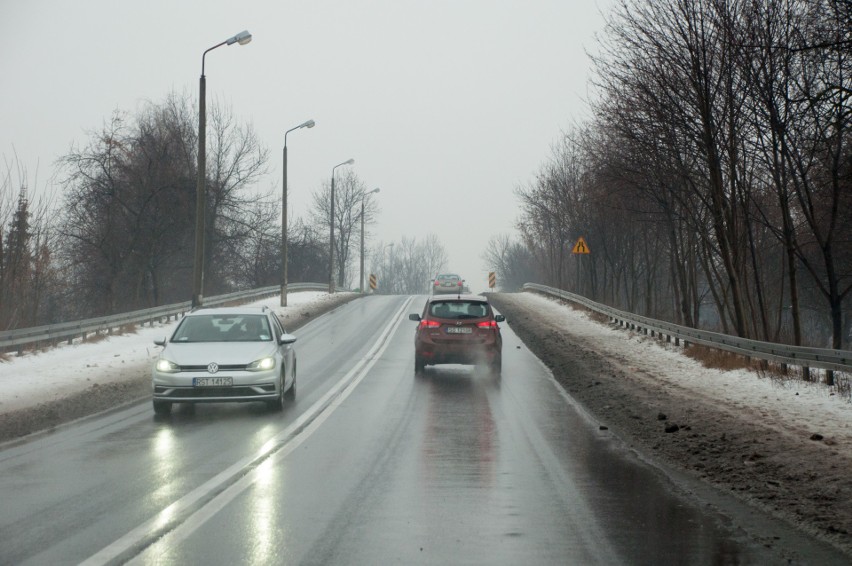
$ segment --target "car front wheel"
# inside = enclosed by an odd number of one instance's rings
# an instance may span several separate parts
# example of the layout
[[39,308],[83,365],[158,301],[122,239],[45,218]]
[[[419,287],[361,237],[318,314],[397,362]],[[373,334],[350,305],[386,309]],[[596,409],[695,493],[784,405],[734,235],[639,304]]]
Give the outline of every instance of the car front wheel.
[[172,403],[168,401],[157,400],[153,400],[153,408],[156,415],[163,416],[169,415],[171,411],[171,407]]
[[295,401],[296,397],[297,377],[296,369],[296,365],[294,361],[293,372],[293,379],[291,387],[284,393],[285,400],[291,403]]
[[268,408],[272,411],[279,411],[283,410],[284,404],[284,389],[285,382],[283,374],[282,374],[279,381],[278,396],[273,400],[267,401]]

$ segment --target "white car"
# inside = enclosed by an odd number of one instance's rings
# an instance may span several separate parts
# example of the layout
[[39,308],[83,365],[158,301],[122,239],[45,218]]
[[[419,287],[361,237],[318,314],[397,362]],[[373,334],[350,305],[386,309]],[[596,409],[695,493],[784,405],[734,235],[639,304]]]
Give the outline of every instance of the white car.
[[286,401],[295,401],[297,364],[293,345],[297,338],[286,332],[273,312],[267,307],[229,307],[225,308],[201,308],[188,313],[182,320],[170,338],[156,341],[156,345],[164,347],[152,368],[153,406],[156,415],[169,415],[172,403],[196,403],[265,401],[272,410],[282,410]]

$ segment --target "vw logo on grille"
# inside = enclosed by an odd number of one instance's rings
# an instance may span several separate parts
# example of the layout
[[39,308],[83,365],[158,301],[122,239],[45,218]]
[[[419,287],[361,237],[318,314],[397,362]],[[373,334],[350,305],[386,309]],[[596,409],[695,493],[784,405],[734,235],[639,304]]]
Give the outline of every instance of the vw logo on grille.
[[207,367],[207,371],[212,374],[214,374],[218,372],[219,368],[218,364],[214,362],[210,363]]

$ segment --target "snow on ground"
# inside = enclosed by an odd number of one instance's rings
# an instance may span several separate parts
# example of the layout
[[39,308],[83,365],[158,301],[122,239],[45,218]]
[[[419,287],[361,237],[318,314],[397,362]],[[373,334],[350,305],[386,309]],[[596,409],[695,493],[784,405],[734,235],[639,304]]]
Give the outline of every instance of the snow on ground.
[[[48,350],[17,356],[9,353],[5,360],[0,359],[0,413],[31,407],[43,402],[58,399],[92,386],[124,379],[138,378],[140,368],[148,368],[159,351],[152,341],[171,335],[177,322],[173,320],[166,323],[156,323],[152,326],[137,327],[134,333],[104,337],[101,341],[77,342],[71,345],[64,344]],[[276,296],[251,303],[255,306],[267,305],[278,314],[288,330],[288,322],[307,310],[316,309],[344,294],[329,295],[325,292],[305,291],[288,294],[288,307],[280,307],[280,296]]]
[[632,374],[643,374],[657,381],[662,388],[675,388],[706,399],[714,399],[736,412],[753,414],[756,419],[780,423],[786,432],[830,432],[833,440],[849,449],[852,444],[852,404],[827,385],[794,379],[768,378],[747,370],[721,370],[704,367],[701,363],[684,355],[681,348],[647,336],[595,322],[584,312],[559,304],[554,300],[531,293],[523,293],[518,296],[525,303],[538,311],[540,316],[558,324],[572,334],[594,343],[596,350],[616,360]]

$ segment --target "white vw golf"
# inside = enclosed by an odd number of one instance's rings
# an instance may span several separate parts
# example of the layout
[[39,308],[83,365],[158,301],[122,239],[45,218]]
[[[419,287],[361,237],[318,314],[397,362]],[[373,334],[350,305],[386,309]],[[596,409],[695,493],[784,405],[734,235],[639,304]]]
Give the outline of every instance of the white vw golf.
[[153,406],[156,415],[169,415],[172,403],[227,402],[265,401],[272,410],[282,410],[286,401],[296,400],[296,355],[293,345],[297,337],[286,332],[273,312],[266,307],[229,307],[225,308],[203,308],[192,311],[183,318],[170,339],[157,340],[154,344],[164,347],[152,368]]

